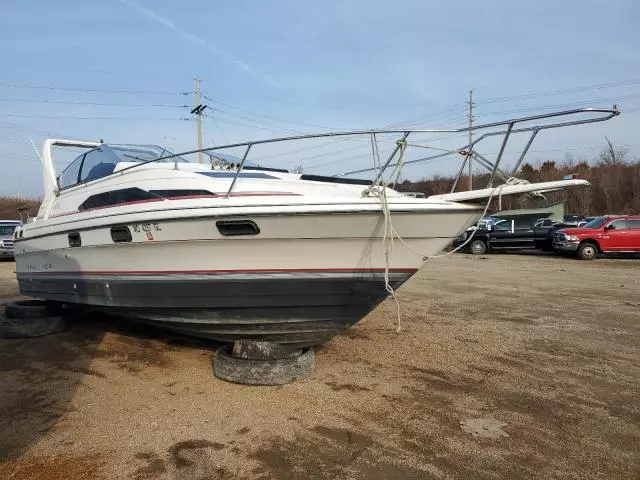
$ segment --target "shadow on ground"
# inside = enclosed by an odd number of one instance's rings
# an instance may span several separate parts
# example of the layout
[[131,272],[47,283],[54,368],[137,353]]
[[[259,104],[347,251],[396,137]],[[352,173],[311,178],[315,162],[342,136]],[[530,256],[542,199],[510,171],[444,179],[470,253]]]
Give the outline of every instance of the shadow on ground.
[[75,326],[70,330],[57,335],[26,339],[0,339],[0,375],[3,387],[0,391],[0,429],[3,433],[0,437],[0,461],[17,458],[51,428],[66,411],[77,389],[81,387],[84,375],[97,375],[87,367],[102,336],[102,331],[92,322]]
[[[86,383],[86,376],[105,378],[104,374],[90,368],[91,359],[98,357],[105,358],[125,370],[142,370],[145,365],[162,363],[162,351],[173,346],[205,346],[215,349],[216,345],[199,340],[174,335],[105,315],[86,313],[80,319],[76,319],[68,330],[55,335],[23,339],[0,339],[0,421],[0,462],[18,458],[52,428],[72,408],[72,400],[78,389],[92,387]],[[106,332],[117,334],[118,342],[100,346]]]

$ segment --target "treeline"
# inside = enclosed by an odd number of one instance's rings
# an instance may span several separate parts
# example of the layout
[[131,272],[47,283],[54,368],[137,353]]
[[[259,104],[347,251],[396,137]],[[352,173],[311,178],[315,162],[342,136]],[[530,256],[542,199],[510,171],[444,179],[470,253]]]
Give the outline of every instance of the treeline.
[[[604,151],[597,160],[591,164],[585,161],[575,162],[570,157],[561,162],[545,161],[538,164],[524,163],[517,177],[532,183],[557,180],[569,175],[574,175],[591,183],[591,187],[571,189],[563,192],[552,192],[545,195],[547,202],[566,201],[566,213],[589,215],[618,214],[640,214],[640,160],[626,161],[622,152],[611,149],[611,152]],[[405,181],[398,186],[398,190],[409,192],[420,192],[430,195],[446,193],[450,192],[455,178],[436,176],[430,179],[425,179],[415,182]],[[530,196],[509,197],[502,198],[502,209],[522,208],[533,207],[539,200]],[[474,189],[487,187],[490,174],[473,175],[473,185]],[[465,191],[468,185],[468,177],[462,177],[458,183],[455,191]],[[492,207],[491,211],[497,211],[497,202]],[[498,185],[501,181],[494,181],[494,185]]]
[[23,220],[26,219],[27,210],[31,216],[36,216],[40,203],[40,199],[26,199],[11,197],[0,197],[0,220],[20,220],[20,215],[19,210],[25,209],[23,215]]

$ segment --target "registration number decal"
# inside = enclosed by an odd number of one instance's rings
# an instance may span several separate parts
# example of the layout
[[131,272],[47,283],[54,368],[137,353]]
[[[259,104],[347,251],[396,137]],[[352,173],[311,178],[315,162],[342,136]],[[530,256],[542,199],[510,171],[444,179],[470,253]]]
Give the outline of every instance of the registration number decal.
[[137,233],[144,232],[151,233],[149,232],[155,231],[157,232],[162,230],[161,226],[157,223],[153,222],[155,223],[149,223],[133,224],[132,227],[133,231]]

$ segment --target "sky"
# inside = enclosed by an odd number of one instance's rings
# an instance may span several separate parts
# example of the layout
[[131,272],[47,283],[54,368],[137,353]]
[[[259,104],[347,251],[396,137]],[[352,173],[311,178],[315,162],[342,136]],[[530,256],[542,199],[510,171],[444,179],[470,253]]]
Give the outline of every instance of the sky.
[[[159,144],[178,152],[196,148],[197,140],[193,109],[195,78],[201,79],[206,109],[203,124],[205,146],[323,131],[382,128],[460,128],[467,123],[469,89],[474,91],[474,120],[476,124],[558,110],[617,104],[623,113],[610,121],[540,133],[526,160],[596,159],[607,138],[628,152],[629,158],[640,157],[640,4],[637,0],[511,1],[349,0],[300,1],[108,0],[5,0],[0,12],[0,195],[38,196],[42,191],[41,165],[31,142],[39,149],[45,137],[70,138],[118,143]],[[301,166],[305,173],[335,174],[372,165],[371,147],[366,137],[347,141],[317,141],[255,152],[254,161],[267,166],[291,168]],[[412,179],[457,172],[461,156],[407,166],[402,177]],[[466,134],[431,136],[435,148],[451,149],[465,145]],[[506,149],[504,165],[513,165],[524,140],[515,137]],[[392,136],[380,136],[382,157],[394,146]],[[500,149],[495,141],[477,148],[490,157]],[[60,171],[69,157],[59,154],[55,165]],[[416,148],[412,158],[434,152]]]

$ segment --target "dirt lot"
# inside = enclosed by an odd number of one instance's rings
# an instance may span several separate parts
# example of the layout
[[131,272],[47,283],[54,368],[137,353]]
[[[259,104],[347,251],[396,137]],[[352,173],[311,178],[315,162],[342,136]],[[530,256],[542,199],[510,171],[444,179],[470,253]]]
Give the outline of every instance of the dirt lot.
[[[357,326],[317,350],[317,369],[312,379],[284,387],[246,387],[226,383],[212,377],[212,346],[89,317],[60,335],[28,340],[0,340],[0,479],[316,479],[545,478],[579,479],[640,478],[640,260],[601,260],[586,262],[553,257],[513,255],[478,257],[457,255],[433,261],[400,291],[404,329],[397,335],[391,325],[395,307],[388,301]],[[0,263],[0,302],[17,295],[12,263]]]

